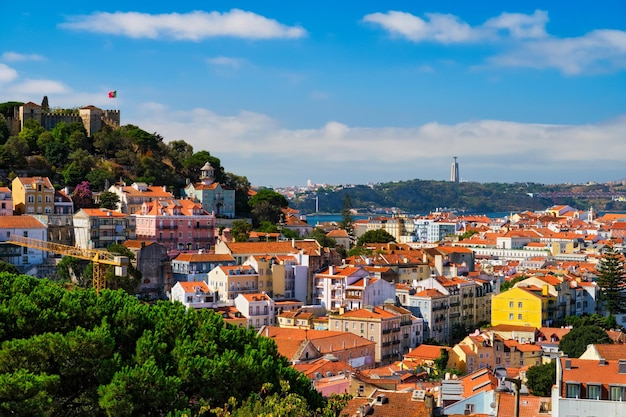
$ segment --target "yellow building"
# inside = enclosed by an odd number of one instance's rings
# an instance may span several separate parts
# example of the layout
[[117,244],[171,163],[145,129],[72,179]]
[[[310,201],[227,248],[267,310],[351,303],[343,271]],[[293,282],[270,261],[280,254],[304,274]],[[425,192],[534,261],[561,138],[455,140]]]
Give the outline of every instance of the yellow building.
[[48,177],[16,177],[12,183],[12,197],[16,214],[43,215],[41,214],[51,215],[54,211],[54,202],[55,190]]
[[553,311],[556,307],[556,298],[549,294],[547,285],[542,288],[534,286],[524,287],[515,287],[499,294],[493,296],[492,305],[491,324],[495,326],[502,324],[506,324],[520,326],[530,326],[538,329],[544,325],[547,320],[553,319]]

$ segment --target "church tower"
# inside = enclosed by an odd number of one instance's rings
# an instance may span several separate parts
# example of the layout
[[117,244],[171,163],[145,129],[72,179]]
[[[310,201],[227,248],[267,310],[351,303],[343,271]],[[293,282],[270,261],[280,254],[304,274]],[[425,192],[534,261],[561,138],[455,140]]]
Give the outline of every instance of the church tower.
[[209,162],[206,162],[204,166],[201,169],[200,182],[204,184],[205,185],[210,185],[214,183],[215,179],[215,171],[213,167],[211,166]]

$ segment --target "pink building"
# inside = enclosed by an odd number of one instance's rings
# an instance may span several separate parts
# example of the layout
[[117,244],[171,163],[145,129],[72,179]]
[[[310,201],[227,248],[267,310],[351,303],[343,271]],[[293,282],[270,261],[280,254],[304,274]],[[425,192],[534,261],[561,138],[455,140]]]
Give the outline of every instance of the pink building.
[[0,216],[13,216],[13,204],[12,191],[7,187],[0,187]]
[[155,241],[170,249],[188,250],[207,249],[214,243],[215,229],[215,216],[203,209],[201,204],[190,200],[180,200],[171,199],[167,200],[159,200],[142,203],[140,214],[135,214],[137,240],[144,240]]

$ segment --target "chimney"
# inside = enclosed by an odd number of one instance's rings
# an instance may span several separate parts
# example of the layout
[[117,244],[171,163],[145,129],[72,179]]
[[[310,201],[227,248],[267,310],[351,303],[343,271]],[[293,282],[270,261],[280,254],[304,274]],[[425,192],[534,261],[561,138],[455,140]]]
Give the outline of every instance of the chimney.
[[570,370],[572,369],[571,366],[571,360],[569,359],[565,359],[565,368],[566,370]]
[[542,288],[542,296],[548,296],[549,294],[549,286],[547,285],[543,285]]
[[335,269],[334,265],[329,265],[328,270],[329,275],[334,275],[335,273]]

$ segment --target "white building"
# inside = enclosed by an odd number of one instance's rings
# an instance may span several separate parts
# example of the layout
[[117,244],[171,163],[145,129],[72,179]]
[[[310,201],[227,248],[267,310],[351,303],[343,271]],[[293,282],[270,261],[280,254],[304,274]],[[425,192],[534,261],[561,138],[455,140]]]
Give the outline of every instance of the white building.
[[21,216],[0,216],[0,251],[3,259],[17,267],[21,271],[25,271],[34,266],[43,264],[44,260],[47,256],[46,252],[41,250],[4,243],[13,236],[19,236],[31,238],[43,241],[47,241],[47,227],[41,222],[34,217],[29,215],[23,215]]
[[248,327],[253,327],[257,330],[264,326],[273,325],[275,324],[275,305],[273,300],[265,293],[250,293],[246,294],[240,294],[234,299],[236,309],[241,312],[243,316],[248,319]]
[[207,308],[215,306],[216,298],[216,294],[210,290],[205,281],[192,281],[190,282],[178,282],[172,287],[171,294],[171,301],[175,302],[176,301],[181,302],[186,308]]

